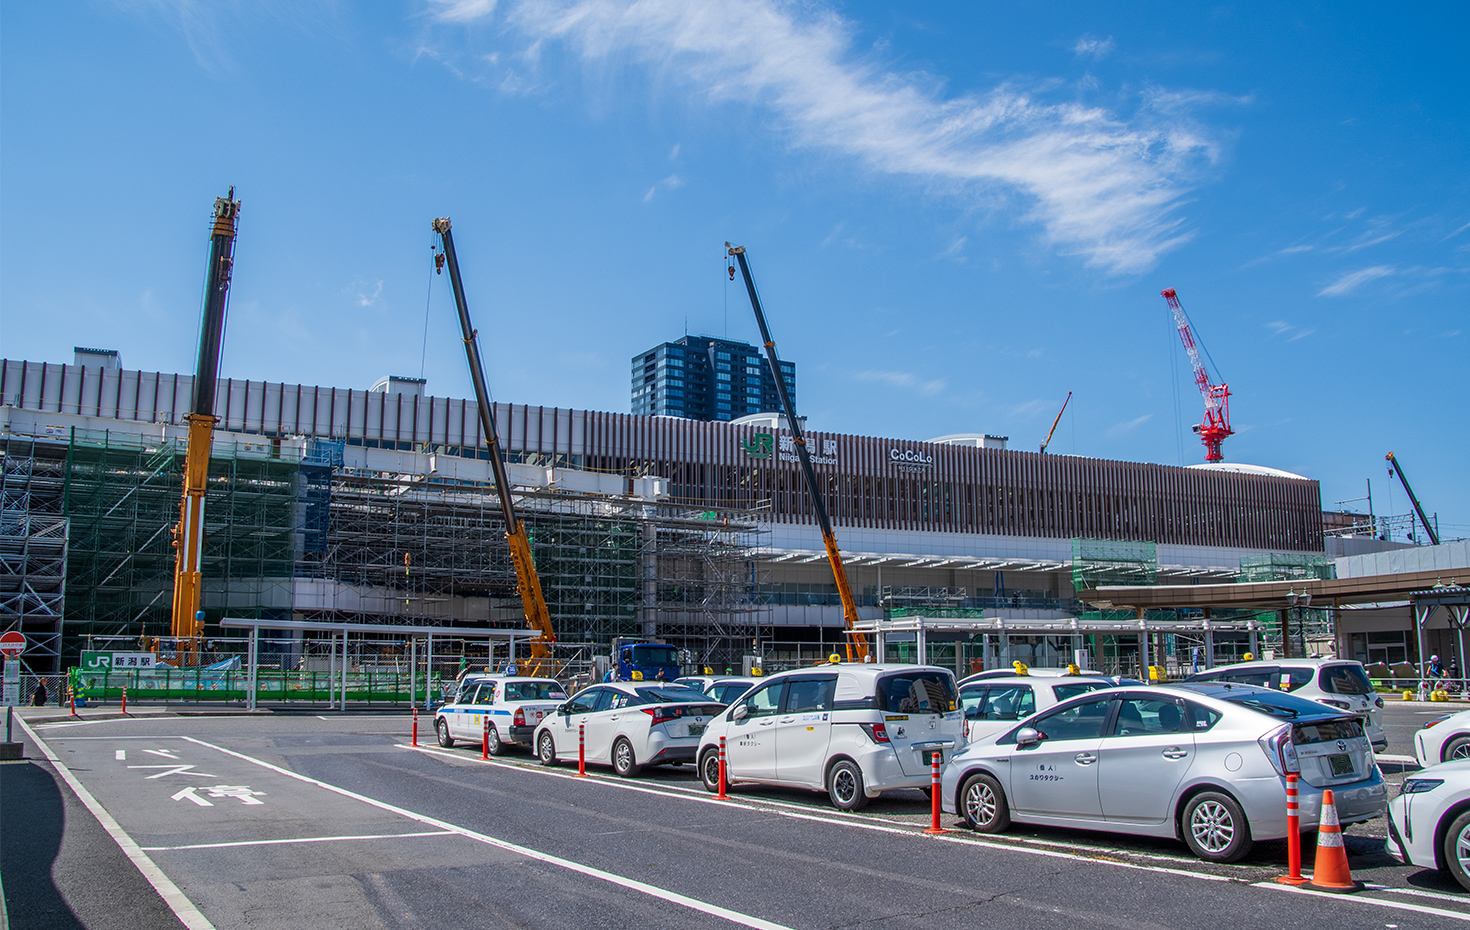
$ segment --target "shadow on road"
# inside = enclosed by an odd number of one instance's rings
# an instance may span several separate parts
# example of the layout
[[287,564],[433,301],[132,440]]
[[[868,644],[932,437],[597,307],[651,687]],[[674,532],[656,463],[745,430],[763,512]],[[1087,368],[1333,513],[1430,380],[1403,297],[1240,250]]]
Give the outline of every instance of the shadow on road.
[[17,927],[44,927],[65,930],[83,927],[55,885],[51,870],[60,850],[64,825],[64,807],[59,788],[51,773],[35,763],[29,762],[0,764],[0,871],[3,875],[5,902],[11,924]]

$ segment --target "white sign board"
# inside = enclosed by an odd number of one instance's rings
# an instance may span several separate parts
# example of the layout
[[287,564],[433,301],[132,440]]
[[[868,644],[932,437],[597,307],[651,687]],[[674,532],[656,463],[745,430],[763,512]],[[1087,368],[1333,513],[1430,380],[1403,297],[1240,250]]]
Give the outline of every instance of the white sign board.
[[19,684],[21,670],[19,660],[6,659],[4,663],[3,678],[3,685],[0,690],[4,692],[0,696],[0,706],[20,706]]

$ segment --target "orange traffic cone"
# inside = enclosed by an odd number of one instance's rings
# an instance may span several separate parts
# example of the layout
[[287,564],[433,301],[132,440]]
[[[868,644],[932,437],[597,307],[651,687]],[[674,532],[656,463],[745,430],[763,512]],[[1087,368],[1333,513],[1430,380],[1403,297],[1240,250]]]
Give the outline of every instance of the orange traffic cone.
[[1365,884],[1352,878],[1345,850],[1343,836],[1333,794],[1331,789],[1324,791],[1319,822],[1317,849],[1312,880],[1303,887],[1320,891],[1338,893],[1349,893],[1362,890]]

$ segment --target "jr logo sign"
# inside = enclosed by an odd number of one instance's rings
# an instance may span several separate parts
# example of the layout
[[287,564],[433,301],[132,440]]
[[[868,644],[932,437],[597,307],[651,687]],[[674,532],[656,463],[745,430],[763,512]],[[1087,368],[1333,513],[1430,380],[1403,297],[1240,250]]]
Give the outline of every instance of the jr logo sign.
[[771,459],[774,438],[773,434],[761,432],[754,434],[751,440],[742,441],[741,445],[749,459]]

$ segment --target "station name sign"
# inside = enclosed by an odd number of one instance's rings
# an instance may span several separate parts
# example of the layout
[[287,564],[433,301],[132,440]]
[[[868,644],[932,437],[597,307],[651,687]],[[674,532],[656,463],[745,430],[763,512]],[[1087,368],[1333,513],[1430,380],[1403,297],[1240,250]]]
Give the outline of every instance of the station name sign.
[[[758,432],[749,440],[742,441],[741,446],[747,457],[753,459],[768,459],[773,458],[772,446],[777,447],[773,457],[782,462],[799,463],[794,436],[786,435],[776,436],[770,433]],[[811,462],[815,465],[838,465],[838,445],[835,439],[820,439],[820,454],[817,453],[818,441],[808,438]]]
[[90,651],[81,653],[81,668],[89,670],[148,669],[156,666],[156,655],[150,652],[139,653]]
[[934,468],[934,458],[932,454],[912,449],[890,448],[889,453],[890,462],[896,465],[900,471],[911,472],[922,472]]

